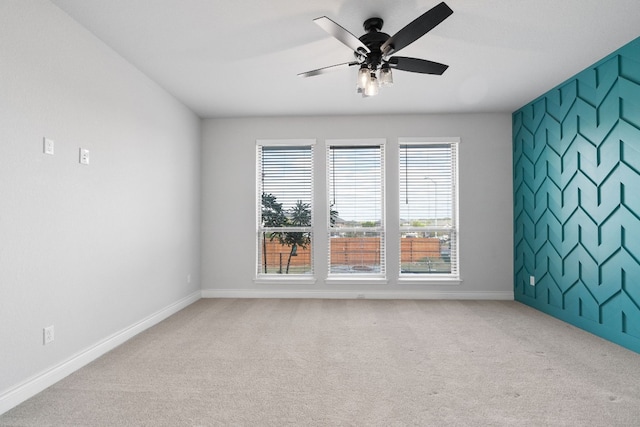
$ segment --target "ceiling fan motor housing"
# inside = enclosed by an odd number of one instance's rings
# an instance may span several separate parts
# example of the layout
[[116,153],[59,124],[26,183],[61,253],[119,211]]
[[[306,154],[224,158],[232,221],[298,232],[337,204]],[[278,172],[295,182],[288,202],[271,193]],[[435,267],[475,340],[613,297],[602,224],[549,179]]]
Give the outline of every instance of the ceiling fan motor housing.
[[364,56],[364,62],[370,69],[375,70],[382,62],[382,52],[380,48],[390,37],[389,35],[380,31],[382,28],[384,21],[380,18],[374,17],[366,20],[363,25],[365,30],[368,32],[358,39],[371,51],[367,54],[364,52],[354,52],[354,54],[359,61]]

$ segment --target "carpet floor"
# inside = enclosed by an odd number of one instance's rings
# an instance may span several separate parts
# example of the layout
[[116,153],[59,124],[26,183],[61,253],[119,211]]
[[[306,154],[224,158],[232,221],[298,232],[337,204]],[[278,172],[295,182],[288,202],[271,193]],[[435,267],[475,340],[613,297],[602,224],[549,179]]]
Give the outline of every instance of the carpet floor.
[[285,299],[202,299],[139,335],[1,416],[1,426],[206,426],[229,425],[264,426],[335,426],[640,426],[640,355],[513,301],[354,300]]

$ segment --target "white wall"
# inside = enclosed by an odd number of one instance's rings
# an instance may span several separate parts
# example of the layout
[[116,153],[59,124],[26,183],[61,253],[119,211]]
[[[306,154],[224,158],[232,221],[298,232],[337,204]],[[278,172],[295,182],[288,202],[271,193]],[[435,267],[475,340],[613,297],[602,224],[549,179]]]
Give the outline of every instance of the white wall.
[[[1,0],[0,5],[0,413],[17,399],[14,395],[44,374],[132,327],[170,308],[199,296],[200,119],[51,3],[44,0]],[[42,327],[55,325],[55,341],[45,347],[42,342]],[[55,139],[55,156],[44,155],[41,149],[44,136]],[[91,149],[91,165],[83,166],[78,163],[79,146]]]
[[[203,296],[326,297],[354,297],[362,293],[368,298],[513,298],[512,236],[512,183],[511,114],[462,114],[452,115],[287,118],[209,119],[203,123],[202,274]],[[325,140],[335,138],[387,138],[390,148],[397,147],[398,137],[460,137],[460,261],[462,282],[458,284],[415,284],[397,283],[398,266],[393,261],[397,240],[388,238],[388,283],[325,284],[326,268],[318,269],[316,284],[253,283],[256,261],[255,224],[256,203],[255,198],[255,140],[263,139],[317,138],[316,167],[323,172],[325,165]],[[398,222],[398,157],[397,150],[387,149],[387,223]],[[316,234],[314,238],[316,258],[324,268],[327,238]],[[325,181],[321,178],[315,181],[317,201],[325,201]],[[320,213],[315,224],[322,226],[326,220]]]

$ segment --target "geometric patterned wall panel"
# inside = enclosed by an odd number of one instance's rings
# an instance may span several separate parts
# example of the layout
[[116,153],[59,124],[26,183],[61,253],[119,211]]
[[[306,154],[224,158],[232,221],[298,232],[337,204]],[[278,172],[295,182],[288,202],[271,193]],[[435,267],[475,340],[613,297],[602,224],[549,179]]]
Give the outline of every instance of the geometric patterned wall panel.
[[[515,299],[639,352],[640,352],[640,37],[513,114],[514,247]],[[534,287],[530,283],[530,277],[535,279]]]

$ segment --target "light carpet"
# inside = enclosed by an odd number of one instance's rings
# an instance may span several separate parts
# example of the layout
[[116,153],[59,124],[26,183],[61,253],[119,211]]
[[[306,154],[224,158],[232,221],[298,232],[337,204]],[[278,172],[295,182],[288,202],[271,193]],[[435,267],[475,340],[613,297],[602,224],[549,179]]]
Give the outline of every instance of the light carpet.
[[225,425],[268,426],[295,425],[404,426],[640,426],[640,355],[512,301],[355,300],[285,299],[203,299],[141,334],[0,417],[1,426],[202,426]]

